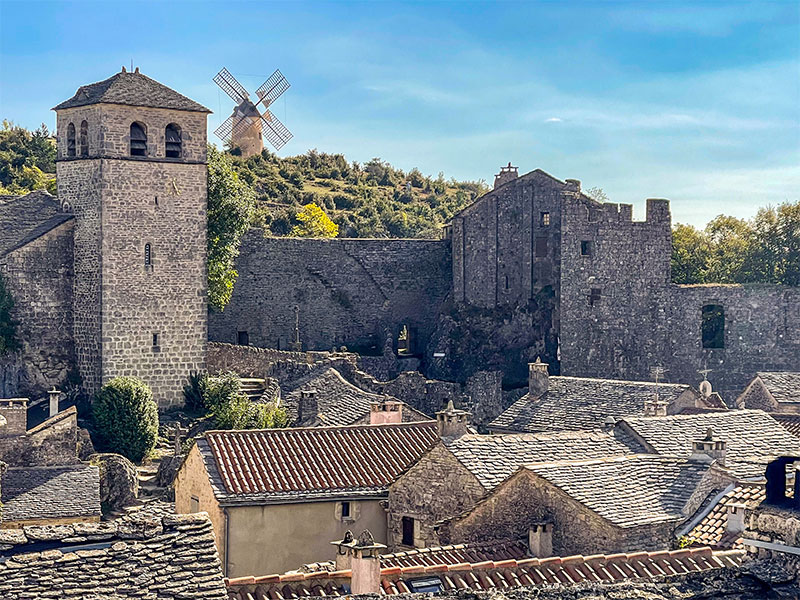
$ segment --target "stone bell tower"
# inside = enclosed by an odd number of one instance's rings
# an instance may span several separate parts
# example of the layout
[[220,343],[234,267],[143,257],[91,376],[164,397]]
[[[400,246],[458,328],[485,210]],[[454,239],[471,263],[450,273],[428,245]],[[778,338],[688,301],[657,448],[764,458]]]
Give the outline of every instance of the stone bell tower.
[[73,97],[53,108],[57,114],[57,178],[59,202],[75,215],[74,252],[74,333],[76,356],[85,391],[93,393],[114,376],[135,376],[148,383],[161,409],[182,402],[182,384],[190,371],[205,369],[207,337],[206,221],[207,199],[207,115],[211,111],[144,75],[124,69],[106,80],[80,87]]

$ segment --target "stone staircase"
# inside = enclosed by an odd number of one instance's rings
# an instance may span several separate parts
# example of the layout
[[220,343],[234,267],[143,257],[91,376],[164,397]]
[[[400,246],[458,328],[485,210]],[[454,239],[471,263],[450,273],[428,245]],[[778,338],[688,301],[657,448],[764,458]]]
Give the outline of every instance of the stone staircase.
[[266,384],[264,379],[252,378],[240,378],[241,386],[241,391],[252,401],[258,401],[264,393],[266,389]]

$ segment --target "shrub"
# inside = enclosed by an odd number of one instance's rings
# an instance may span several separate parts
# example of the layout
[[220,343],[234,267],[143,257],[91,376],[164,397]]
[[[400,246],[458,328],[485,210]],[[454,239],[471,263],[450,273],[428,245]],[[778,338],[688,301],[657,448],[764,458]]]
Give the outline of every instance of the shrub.
[[189,375],[187,383],[183,386],[183,392],[186,408],[192,411],[201,412],[204,410],[204,398],[208,383],[208,375],[204,373],[192,371]]
[[205,376],[203,399],[203,407],[207,413],[213,413],[221,406],[228,404],[236,398],[242,396],[241,391],[241,383],[239,377],[234,372],[227,372],[217,377]]
[[152,393],[148,386],[140,380],[132,377],[116,377],[104,385],[94,400],[93,407],[94,424],[102,447],[106,450],[118,453],[137,463],[147,456],[155,447],[159,423],[157,406],[152,397]]
[[230,401],[217,407],[214,412],[215,426],[220,429],[261,429],[279,427],[286,427],[288,423],[288,417],[284,409],[271,403],[254,403],[244,396],[237,396]]

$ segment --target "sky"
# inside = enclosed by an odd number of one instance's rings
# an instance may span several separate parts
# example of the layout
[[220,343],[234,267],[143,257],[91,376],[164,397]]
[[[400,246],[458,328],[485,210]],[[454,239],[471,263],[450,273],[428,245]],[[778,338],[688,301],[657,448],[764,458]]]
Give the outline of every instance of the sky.
[[225,66],[252,93],[277,67],[293,86],[270,108],[295,136],[278,154],[295,155],[313,148],[363,162],[377,156],[405,170],[417,167],[425,174],[491,182],[499,167],[511,161],[523,173],[540,168],[559,178],[580,179],[584,188],[601,187],[612,202],[634,204],[634,218],[643,219],[646,197],[670,198],[674,221],[701,226],[720,213],[749,218],[762,206],[800,200],[800,1],[760,2],[405,2],[214,2],[82,1],[60,2],[0,0],[0,117],[30,128],[56,125],[52,107],[73,95],[79,86],[107,78],[133,62],[142,72],[210,108],[209,139],[220,144],[211,132],[229,115],[234,104],[211,80]]

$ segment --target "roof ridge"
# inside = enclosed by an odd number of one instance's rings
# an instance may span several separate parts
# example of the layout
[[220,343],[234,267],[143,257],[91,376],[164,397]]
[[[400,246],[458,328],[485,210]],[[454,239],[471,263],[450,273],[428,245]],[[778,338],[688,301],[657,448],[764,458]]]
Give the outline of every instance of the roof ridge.
[[623,380],[603,378],[596,378],[573,376],[554,375],[549,377],[550,380],[577,380],[601,382],[605,382],[617,384],[629,384],[647,386],[657,386],[661,387],[666,386],[685,387],[692,388],[692,384],[682,383],[654,382],[638,380]]
[[437,421],[433,420],[427,420],[425,421],[419,421],[395,423],[366,424],[334,425],[312,426],[277,428],[233,430],[208,430],[203,434],[228,434],[232,435],[237,434],[270,433],[290,432],[305,431],[322,433],[328,431],[358,429],[371,430],[377,428],[391,429],[414,428],[426,428],[436,425]]

